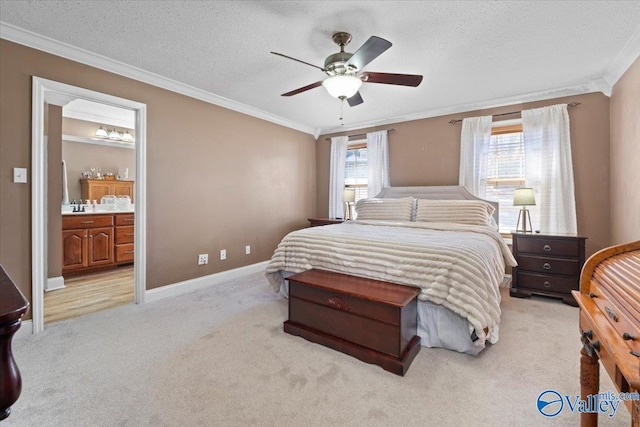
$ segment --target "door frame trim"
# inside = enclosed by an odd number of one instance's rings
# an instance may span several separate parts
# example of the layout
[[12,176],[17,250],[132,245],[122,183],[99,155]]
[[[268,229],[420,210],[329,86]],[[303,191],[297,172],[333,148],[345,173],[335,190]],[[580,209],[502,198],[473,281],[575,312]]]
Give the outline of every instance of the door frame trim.
[[32,82],[32,169],[31,173],[32,205],[31,209],[32,239],[32,333],[40,333],[44,328],[44,291],[47,278],[47,176],[46,160],[47,155],[44,131],[44,104],[64,105],[73,99],[83,99],[135,111],[136,174],[135,179],[135,220],[134,289],[134,303],[139,304],[144,303],[146,284],[146,116],[147,108],[146,104],[34,76]]

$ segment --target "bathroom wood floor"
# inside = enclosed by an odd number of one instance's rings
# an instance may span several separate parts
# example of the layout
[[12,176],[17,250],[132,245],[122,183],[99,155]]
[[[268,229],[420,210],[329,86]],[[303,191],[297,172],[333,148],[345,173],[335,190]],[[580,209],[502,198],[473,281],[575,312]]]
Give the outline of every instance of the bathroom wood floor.
[[134,302],[134,270],[132,265],[111,270],[73,277],[65,278],[65,288],[44,293],[44,324],[53,322],[76,317]]

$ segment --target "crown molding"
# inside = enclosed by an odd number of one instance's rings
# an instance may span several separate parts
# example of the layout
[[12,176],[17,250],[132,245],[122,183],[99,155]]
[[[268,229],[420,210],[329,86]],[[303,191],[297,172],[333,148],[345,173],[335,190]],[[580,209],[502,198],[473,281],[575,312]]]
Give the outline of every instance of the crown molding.
[[420,112],[407,115],[397,116],[380,120],[354,123],[349,125],[321,129],[321,135],[343,132],[410,121],[487,109],[522,103],[538,101],[596,92],[603,92],[605,95],[610,96],[611,88],[604,79],[595,79],[584,84],[562,88],[558,88],[537,92],[487,100],[475,103],[465,104]]
[[309,134],[317,139],[321,135],[336,133],[408,121],[498,107],[525,102],[529,102],[600,91],[609,97],[613,86],[640,54],[640,26],[618,55],[603,77],[575,86],[488,100],[476,103],[459,105],[371,121],[365,121],[338,127],[316,128],[290,120],[191,86],[91,52],[23,29],[4,22],[0,21],[0,38],[4,39],[129,78],[146,83],[235,111]]
[[639,25],[635,32],[619,53],[603,77],[609,86],[613,87],[626,71],[640,55],[640,27]]
[[87,65],[184,95],[212,104],[306,133],[313,135],[317,132],[315,128],[299,123],[284,118],[214,94],[203,90],[112,59],[56,40],[21,28],[4,22],[0,21],[0,38]]

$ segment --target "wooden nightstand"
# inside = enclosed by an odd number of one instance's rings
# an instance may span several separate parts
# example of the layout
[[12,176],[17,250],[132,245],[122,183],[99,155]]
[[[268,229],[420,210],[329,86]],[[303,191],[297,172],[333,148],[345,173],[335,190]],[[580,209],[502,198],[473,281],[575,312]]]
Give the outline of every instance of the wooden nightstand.
[[578,306],[570,291],[579,289],[579,280],[582,267],[585,261],[585,237],[573,235],[561,235],[530,233],[513,233],[513,253],[519,266],[513,268],[513,280],[510,295],[516,297],[529,297],[533,294],[562,298],[563,302],[573,306]]
[[333,224],[339,224],[345,221],[342,219],[319,218],[308,218],[311,227],[328,225]]

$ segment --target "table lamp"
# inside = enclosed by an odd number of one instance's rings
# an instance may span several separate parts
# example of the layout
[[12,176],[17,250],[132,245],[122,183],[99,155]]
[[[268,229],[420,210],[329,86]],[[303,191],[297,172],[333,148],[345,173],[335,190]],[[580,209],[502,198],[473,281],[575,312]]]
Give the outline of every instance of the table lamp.
[[517,232],[532,232],[530,216],[527,206],[535,206],[536,204],[533,188],[515,188],[513,206],[522,206],[518,217]]
[[343,192],[344,211],[344,219],[347,220],[352,219],[351,208],[351,204],[355,202],[355,189],[351,188],[345,188]]

